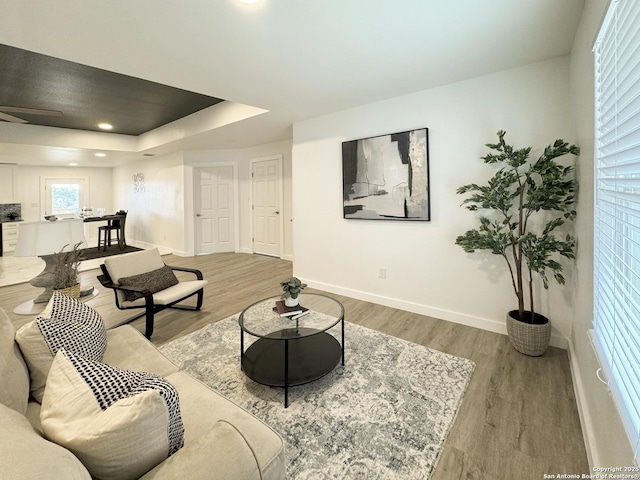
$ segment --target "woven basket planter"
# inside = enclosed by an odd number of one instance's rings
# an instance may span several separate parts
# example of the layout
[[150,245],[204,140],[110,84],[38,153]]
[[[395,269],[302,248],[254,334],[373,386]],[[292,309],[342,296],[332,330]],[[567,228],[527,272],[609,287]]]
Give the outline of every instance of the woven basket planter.
[[80,293],[81,289],[80,287],[80,283],[78,283],[70,287],[63,289],[59,289],[53,290],[60,293],[76,299],[80,298]]
[[518,352],[531,356],[540,356],[544,354],[549,344],[551,331],[551,323],[547,318],[539,314],[534,314],[535,323],[530,324],[518,320],[518,310],[512,310],[507,315],[507,329],[509,338],[513,346]]

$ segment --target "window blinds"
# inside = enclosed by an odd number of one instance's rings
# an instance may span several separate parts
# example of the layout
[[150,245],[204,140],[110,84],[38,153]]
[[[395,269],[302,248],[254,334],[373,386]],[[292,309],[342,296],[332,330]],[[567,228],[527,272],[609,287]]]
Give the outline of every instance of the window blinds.
[[640,447],[640,28],[640,0],[613,0],[595,44],[595,153],[596,157],[594,231],[594,345],[613,397],[627,431],[637,464]]

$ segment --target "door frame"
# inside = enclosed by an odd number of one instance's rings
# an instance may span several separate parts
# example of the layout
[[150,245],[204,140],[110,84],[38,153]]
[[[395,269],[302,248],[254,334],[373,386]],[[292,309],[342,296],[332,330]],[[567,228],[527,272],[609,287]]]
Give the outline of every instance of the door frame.
[[278,180],[278,209],[280,212],[278,221],[279,239],[280,237],[278,258],[282,259],[284,255],[284,181],[283,177],[284,173],[284,167],[283,154],[274,154],[250,159],[250,169],[249,173],[250,177],[250,239],[251,253],[255,255],[254,240],[254,231],[253,196],[254,187],[253,174],[254,164],[266,161],[276,160],[279,164],[280,174]]
[[238,166],[237,162],[230,161],[226,162],[213,162],[205,164],[192,165],[193,171],[192,187],[193,195],[193,210],[192,214],[193,224],[193,250],[194,256],[203,255],[207,253],[198,253],[198,247],[197,220],[196,215],[200,206],[197,204],[198,196],[197,190],[199,186],[200,170],[205,169],[219,167],[226,167],[231,166],[233,170],[233,183],[234,193],[233,197],[234,211],[234,252],[239,252],[239,237],[240,233],[239,206],[238,175]]

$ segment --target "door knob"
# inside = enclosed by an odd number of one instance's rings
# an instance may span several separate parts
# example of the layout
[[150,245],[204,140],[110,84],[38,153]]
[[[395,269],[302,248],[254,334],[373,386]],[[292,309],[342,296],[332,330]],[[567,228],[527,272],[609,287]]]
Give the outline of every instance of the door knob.
[[201,217],[201,214],[199,213],[196,214],[197,217]]
[[278,215],[280,212],[279,211],[275,211],[274,214]]

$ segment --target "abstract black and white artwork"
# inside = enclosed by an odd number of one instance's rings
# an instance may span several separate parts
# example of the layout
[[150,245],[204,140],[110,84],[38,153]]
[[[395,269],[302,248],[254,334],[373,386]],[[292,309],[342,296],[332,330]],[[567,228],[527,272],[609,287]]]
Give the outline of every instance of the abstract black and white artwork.
[[430,221],[428,129],[424,128],[409,131],[344,142],[342,144],[343,176],[343,218],[348,219]]

